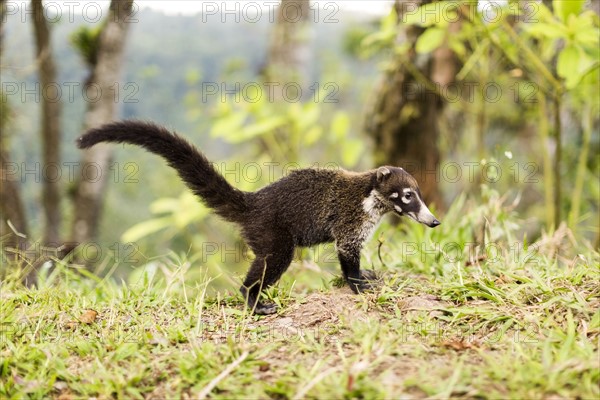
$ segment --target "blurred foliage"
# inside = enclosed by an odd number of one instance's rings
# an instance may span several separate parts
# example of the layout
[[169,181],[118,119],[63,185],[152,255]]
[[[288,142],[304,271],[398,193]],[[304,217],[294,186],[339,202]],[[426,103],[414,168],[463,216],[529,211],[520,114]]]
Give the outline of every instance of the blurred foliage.
[[[515,166],[501,169],[512,172],[516,186],[506,179],[504,189],[516,188],[527,192],[535,187],[544,194],[545,200],[540,211],[548,229],[555,229],[568,213],[569,227],[592,236],[598,236],[598,185],[591,182],[599,165],[597,134],[591,138],[600,108],[599,62],[600,58],[598,14],[584,8],[585,1],[552,1],[552,11],[543,3],[520,2],[494,3],[494,7],[485,7],[472,1],[429,3],[404,14],[398,26],[395,10],[383,19],[380,30],[366,37],[362,42],[365,52],[392,47],[399,58],[411,48],[409,43],[396,40],[399,31],[412,24],[424,29],[414,46],[417,53],[430,53],[444,45],[453,50],[462,66],[456,77],[457,83],[454,88],[441,88],[421,75],[416,76],[428,90],[439,95],[449,103],[456,113],[464,113],[463,132],[460,136],[449,132],[460,145],[452,146],[453,139],[448,140],[447,156],[455,155],[458,162],[476,158],[481,171],[505,150],[516,156]],[[522,181],[515,169],[523,167],[541,172],[543,179]],[[502,94],[500,101],[491,100],[483,89],[491,86]],[[525,204],[534,215],[538,196],[531,193]],[[529,128],[536,132],[536,138],[529,139]],[[416,69],[407,64],[408,71],[416,73]],[[460,21],[458,31],[452,21]],[[499,180],[492,182],[499,187],[503,182]]]
[[[569,215],[569,227],[588,238],[597,237],[599,187],[596,181],[600,164],[598,132],[599,92],[598,15],[583,9],[583,1],[553,2],[553,11],[536,2],[535,22],[529,20],[521,2],[509,1],[495,18],[485,18],[472,2],[432,3],[401,19],[393,11],[376,22],[368,18],[347,18],[341,11],[339,24],[315,24],[314,56],[310,74],[313,84],[297,101],[270,100],[260,76],[266,55],[271,24],[264,20],[259,23],[222,23],[218,17],[204,22],[201,16],[169,16],[141,9],[129,41],[123,82],[134,84],[135,92],[123,91],[118,106],[123,117],[150,119],[173,128],[196,144],[213,160],[235,168],[238,161],[304,166],[331,164],[360,171],[370,167],[370,141],[361,134],[362,116],[379,74],[377,67],[389,68],[388,60],[410,50],[410,44],[398,41],[400,30],[411,24],[425,28],[416,45],[416,52],[427,53],[448,44],[462,64],[456,80],[472,86],[457,86],[458,93],[423,82],[430,91],[440,94],[448,103],[448,115],[441,116],[441,142],[446,162],[459,164],[464,176],[456,181],[440,178],[448,203],[476,198],[482,208],[493,205],[489,191],[521,199],[516,211],[528,217],[515,229],[537,237],[545,229],[558,225],[549,214],[554,186],[551,161],[557,147],[552,117],[554,99],[559,99],[564,118],[563,159],[560,166],[563,216]],[[109,184],[102,228],[103,243],[136,242],[142,254],[172,250],[174,254],[201,253],[207,243],[235,243],[236,235],[193,198],[166,164],[141,150],[130,147],[116,152],[115,174],[125,160],[137,162],[139,184],[131,185],[116,177]],[[100,25],[55,23],[55,46],[61,82],[84,82],[86,72],[80,61],[93,65]],[[37,143],[38,103],[12,101],[10,126],[12,154],[17,162],[38,161]],[[7,18],[6,64],[32,65],[32,39],[17,21]],[[65,129],[64,161],[78,161],[79,154],[71,142],[79,133],[84,100],[78,96],[66,103],[63,117]],[[465,162],[477,161],[475,176],[480,176],[489,165],[498,164],[502,173],[491,181],[471,180]],[[34,227],[42,220],[36,203],[39,187],[23,185]],[[35,83],[35,71],[2,69],[2,80]],[[237,179],[231,183],[243,190],[253,190],[273,181],[265,172],[257,180]],[[219,271],[223,264],[245,266],[248,261],[203,257],[200,264]],[[500,102],[490,102],[482,88],[488,83],[498,84],[503,94]],[[449,32],[450,22],[464,8],[470,10],[457,32]],[[219,84],[219,94],[207,98],[205,84]],[[470,221],[465,221],[459,233],[466,238]],[[123,101],[132,92],[134,101]],[[441,236],[442,229],[429,233]],[[486,124],[477,124],[483,115]],[[310,264],[310,256],[301,260]]]
[[[217,16],[203,20],[201,15],[168,15],[142,8],[136,16],[138,22],[133,25],[127,43],[124,71],[116,106],[122,118],[152,119],[177,131],[194,143],[212,160],[227,165],[246,160],[255,160],[261,163],[272,162],[271,155],[260,151],[262,140],[270,135],[280,140],[286,157],[277,159],[282,165],[290,163],[290,150],[302,153],[298,165],[341,163],[361,169],[369,167],[368,147],[358,137],[362,107],[378,72],[374,60],[358,60],[346,53],[341,45],[350,26],[371,31],[375,17],[368,18],[341,10],[338,16],[341,23],[315,23],[315,56],[311,65],[310,78],[316,85],[306,90],[309,99],[302,99],[290,111],[274,104],[267,104],[265,110],[284,114],[285,123],[268,133],[258,133],[254,140],[240,138],[235,144],[224,136],[211,136],[213,123],[225,117],[220,94],[203,98],[206,83],[227,84],[223,89],[260,81],[257,77],[265,60],[271,26],[267,18],[254,23],[228,18],[226,24]],[[184,230],[159,229],[155,219],[174,217],[166,212],[152,213],[150,205],[154,199],[169,199],[183,202],[186,189],[173,171],[155,156],[132,146],[116,150],[114,162],[111,166],[99,246],[104,249],[129,236],[136,225],[136,248],[144,255],[164,253],[172,249],[176,254],[190,252],[190,242],[195,252],[206,241],[235,243],[235,232],[210,215],[186,224]],[[85,101],[83,91],[98,34],[102,28],[75,15],[74,22],[64,20],[52,25],[59,81],[69,83],[63,89],[63,112],[62,119],[64,143],[61,151],[64,163],[79,162],[80,154],[72,142],[80,134]],[[3,105],[11,104],[11,118],[6,129],[12,160],[32,165],[40,159],[38,132],[40,107],[32,95],[27,95],[24,102],[20,93],[8,96]],[[34,43],[30,29],[17,18],[8,16],[6,24],[6,35],[3,64],[27,68],[1,68],[1,81],[22,83],[30,91],[38,80],[34,66]],[[43,217],[38,202],[41,186],[36,183],[30,174],[21,186],[34,239],[43,225]],[[350,141],[346,148],[356,150],[343,153],[327,131],[335,119],[338,138],[344,133]],[[260,181],[254,182],[240,181],[233,184],[247,190],[253,190],[271,181],[266,172]],[[243,133],[267,117],[252,108]],[[298,143],[293,146],[281,138],[287,129],[296,132]],[[70,218],[71,209],[66,196],[63,202],[65,218]],[[134,163],[137,169],[133,180],[126,179],[132,171],[124,166]],[[335,91],[335,103],[323,104],[323,99]],[[230,104],[232,114],[250,104]],[[66,166],[62,177],[66,191],[70,184]],[[325,89],[327,93],[314,105],[310,102]],[[312,113],[311,122],[303,119],[304,112]],[[147,220],[154,221],[144,227],[136,224]],[[342,132],[346,118],[348,132]],[[324,87],[328,83],[335,83],[337,87]],[[278,171],[279,178],[286,171]],[[138,257],[138,265],[145,257]],[[190,36],[203,39],[189,40]]]
[[99,24],[96,26],[81,26],[73,32],[70,38],[72,44],[75,49],[77,49],[83,59],[89,67],[95,66],[97,62],[97,50],[99,43],[100,33],[102,32],[103,24]]
[[306,158],[311,148],[318,147],[329,155],[328,162],[341,162],[344,167],[353,168],[364,153],[363,140],[350,137],[350,119],[347,112],[340,110],[334,112],[328,128],[324,128],[322,103],[315,101],[327,97],[327,92],[323,90],[314,94],[315,98],[304,102],[296,102],[290,103],[270,101],[266,95],[250,94],[247,98],[258,98],[258,101],[248,101],[243,96],[241,101],[225,101],[216,105],[215,121],[210,134],[216,138],[221,138],[232,144],[236,144],[261,141],[264,150],[272,160],[305,164],[315,162]]

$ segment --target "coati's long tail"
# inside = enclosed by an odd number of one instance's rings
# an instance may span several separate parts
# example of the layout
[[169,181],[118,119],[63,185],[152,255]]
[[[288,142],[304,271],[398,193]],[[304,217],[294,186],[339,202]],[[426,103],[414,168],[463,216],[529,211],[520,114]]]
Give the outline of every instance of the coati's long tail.
[[209,207],[214,209],[216,213],[227,220],[235,222],[243,219],[245,213],[248,209],[248,194],[233,187],[225,179],[213,166],[204,155],[185,139],[161,126],[146,122],[129,120],[130,121],[114,122],[90,130],[77,139],[77,146],[82,149],[89,148],[100,142],[128,143],[140,146],[153,153],[161,156],[166,159],[169,165],[176,170],[183,181]]

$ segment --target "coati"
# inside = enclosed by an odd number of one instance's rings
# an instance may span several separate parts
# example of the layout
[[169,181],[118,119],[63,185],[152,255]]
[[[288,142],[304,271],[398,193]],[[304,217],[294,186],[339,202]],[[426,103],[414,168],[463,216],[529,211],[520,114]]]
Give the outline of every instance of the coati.
[[205,204],[226,220],[238,224],[243,237],[256,256],[240,289],[249,307],[257,314],[271,314],[277,311],[276,305],[259,301],[261,291],[276,282],[290,265],[296,246],[312,246],[322,243],[335,242],[343,275],[352,290],[357,293],[371,288],[369,281],[374,276],[360,269],[360,252],[363,244],[385,213],[390,212],[409,217],[430,227],[441,224],[424,204],[416,180],[402,168],[386,166],[360,173],[338,170],[300,169],[255,192],[243,192],[231,186],[199,150],[183,138],[156,124],[130,120],[110,123],[90,130],[77,139],[78,148],[85,149],[101,142],[111,142],[135,144],[163,157],[187,185]]

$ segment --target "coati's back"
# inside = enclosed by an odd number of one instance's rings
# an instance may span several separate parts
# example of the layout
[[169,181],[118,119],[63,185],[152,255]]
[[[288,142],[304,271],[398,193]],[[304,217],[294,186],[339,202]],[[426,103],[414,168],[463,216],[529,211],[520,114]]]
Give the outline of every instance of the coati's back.
[[277,227],[280,230],[289,232],[297,245],[306,246],[332,241],[336,226],[347,222],[357,216],[362,217],[361,202],[361,193],[368,195],[368,187],[370,180],[370,173],[357,174],[342,170],[316,169],[301,169],[293,172],[287,176],[249,195],[249,201],[250,209],[247,220],[251,230]]

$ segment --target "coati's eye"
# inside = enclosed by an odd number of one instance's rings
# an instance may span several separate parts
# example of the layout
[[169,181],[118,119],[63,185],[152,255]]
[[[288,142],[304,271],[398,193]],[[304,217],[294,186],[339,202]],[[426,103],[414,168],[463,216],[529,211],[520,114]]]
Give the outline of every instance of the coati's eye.
[[412,198],[412,192],[407,190],[404,194],[402,198],[402,202],[406,204],[408,204],[410,203]]
[[408,192],[403,196],[407,199],[411,199],[412,195],[411,192]]

